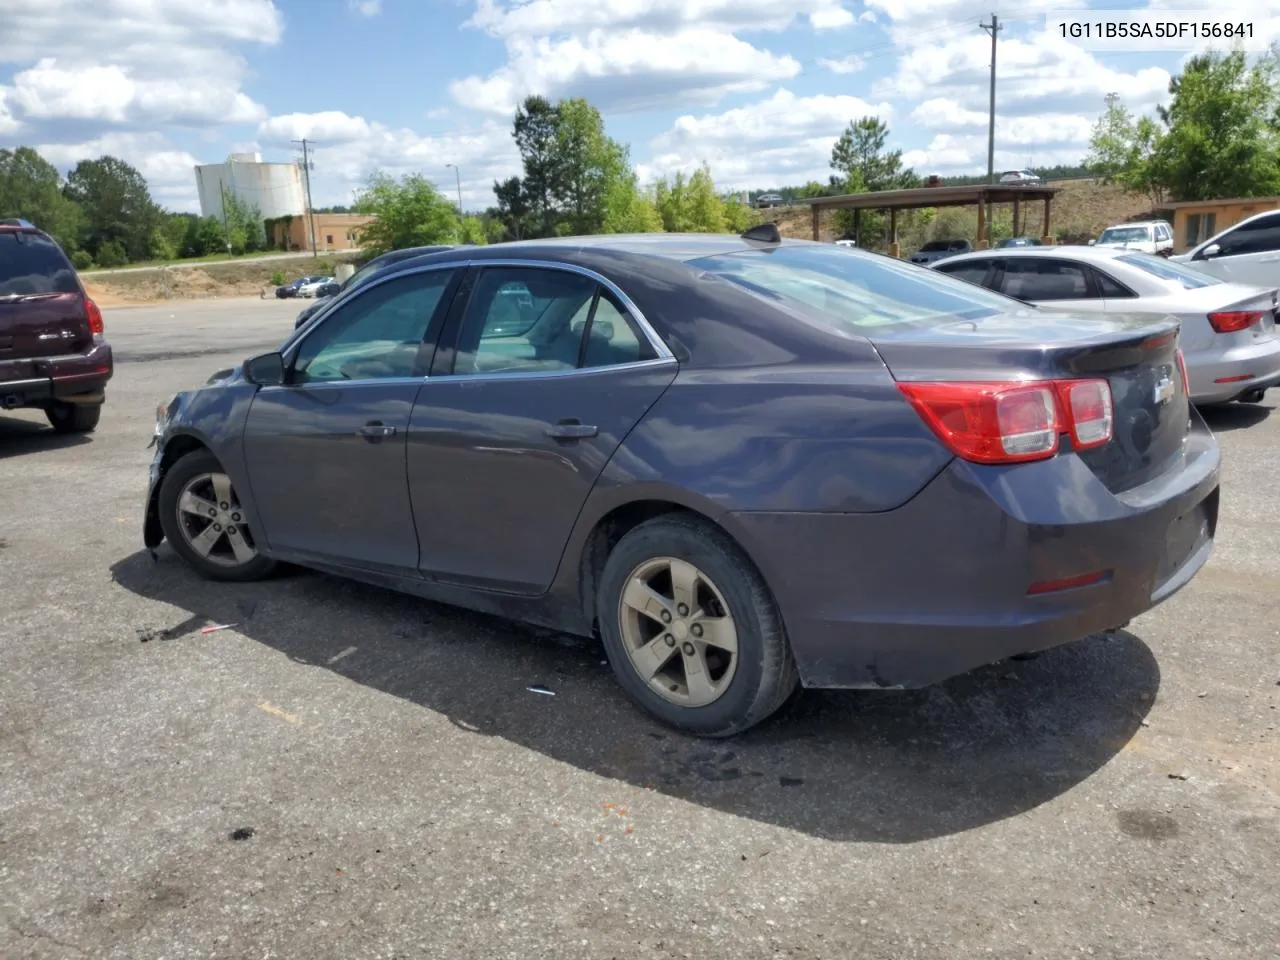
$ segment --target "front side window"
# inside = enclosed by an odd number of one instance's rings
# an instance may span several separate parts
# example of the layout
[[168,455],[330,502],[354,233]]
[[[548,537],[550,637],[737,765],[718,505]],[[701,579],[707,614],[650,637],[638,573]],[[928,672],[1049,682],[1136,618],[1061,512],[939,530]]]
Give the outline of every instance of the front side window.
[[303,342],[293,364],[291,383],[338,382],[425,376],[426,370],[424,343],[429,326],[454,273],[451,269],[403,275],[370,287],[335,308]]
[[1219,238],[1220,256],[1231,256],[1280,251],[1280,214],[1267,215],[1237,226]]
[[805,312],[811,319],[845,334],[860,334],[871,328],[894,326],[933,326],[951,323],[959,319],[978,319],[1025,308],[1005,298],[933,270],[924,270],[898,260],[846,248],[786,245],[768,250],[750,250],[691,260],[691,265],[709,271],[766,298],[809,308]]
[[967,282],[981,285],[989,270],[990,260],[982,259],[939,264],[936,269],[948,275]]
[[1127,264],[1158,278],[1177,282],[1185,289],[1196,289],[1221,283],[1219,279],[1181,265],[1163,258],[1142,253],[1129,253],[1116,258],[1117,261]]
[[1005,265],[1002,289],[1005,294],[1022,300],[1041,301],[1087,299],[1092,297],[1084,266],[1066,261],[1037,257],[1009,259]]
[[458,340],[453,372],[458,374],[527,373],[565,371],[579,368],[608,366],[656,358],[655,352],[619,303],[590,278],[567,270],[528,268],[492,268],[483,270],[471,296]]

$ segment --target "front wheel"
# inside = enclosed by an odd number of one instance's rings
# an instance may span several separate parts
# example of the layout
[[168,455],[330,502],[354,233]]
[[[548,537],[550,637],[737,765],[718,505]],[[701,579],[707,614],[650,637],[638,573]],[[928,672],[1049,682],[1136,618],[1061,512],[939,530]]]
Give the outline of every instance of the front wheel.
[[709,523],[693,516],[669,515],[643,523],[625,535],[612,550],[600,578],[597,601],[600,632],[615,675],[629,696],[647,711],[672,726],[700,736],[727,737],[750,728],[775,712],[798,686],[798,675],[777,607],[760,574],[728,536]]
[[205,449],[185,455],[168,469],[161,484],[158,501],[160,521],[166,537],[176,552],[208,580],[247,581],[263,579],[274,571],[277,563],[259,552],[258,541],[231,481],[214,455]]

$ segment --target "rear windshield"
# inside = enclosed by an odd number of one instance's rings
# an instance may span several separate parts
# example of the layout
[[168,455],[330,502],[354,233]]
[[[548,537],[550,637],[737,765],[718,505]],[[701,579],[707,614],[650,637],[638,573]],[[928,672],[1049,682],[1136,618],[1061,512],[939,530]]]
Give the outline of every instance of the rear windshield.
[[924,244],[920,249],[921,252],[942,252],[951,249],[953,245],[950,241],[933,241]]
[[1150,227],[1119,227],[1117,228],[1109,228],[1103,232],[1099,239],[1098,243],[1121,243],[1146,242],[1150,240]]
[[1219,279],[1162,258],[1142,253],[1124,254],[1116,258],[1120,262],[1128,264],[1162,279],[1178,282],[1185,289],[1196,289],[1221,283]]
[[719,255],[695,260],[693,264],[771,299],[811,308],[807,311],[847,333],[900,324],[933,326],[1027,309],[1023,304],[967,283],[893,259],[833,245],[803,245]]
[[0,298],[29,295],[81,293],[74,269],[59,247],[50,239],[40,234],[0,231]]

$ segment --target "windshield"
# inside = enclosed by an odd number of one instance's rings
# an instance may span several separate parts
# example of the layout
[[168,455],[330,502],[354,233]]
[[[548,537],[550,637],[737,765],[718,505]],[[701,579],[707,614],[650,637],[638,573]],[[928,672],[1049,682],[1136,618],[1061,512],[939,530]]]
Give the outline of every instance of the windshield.
[[933,241],[924,244],[920,249],[920,252],[943,252],[951,249],[953,244],[949,241]]
[[1099,239],[1098,243],[1123,243],[1146,242],[1150,240],[1150,227],[1113,227],[1104,231]]
[[1221,283],[1219,279],[1162,258],[1142,253],[1120,255],[1116,260],[1128,264],[1156,277],[1177,282],[1185,289],[1196,289]]
[[695,260],[691,263],[770,299],[806,306],[816,311],[819,318],[846,333],[860,333],[865,328],[902,324],[939,325],[961,319],[974,319],[1026,309],[1024,305],[965,282],[895,260],[844,247],[802,245],[718,255]]

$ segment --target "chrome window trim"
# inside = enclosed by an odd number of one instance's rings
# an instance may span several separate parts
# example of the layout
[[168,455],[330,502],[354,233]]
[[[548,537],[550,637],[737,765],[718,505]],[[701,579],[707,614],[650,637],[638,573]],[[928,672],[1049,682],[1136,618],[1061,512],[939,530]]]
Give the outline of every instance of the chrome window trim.
[[[614,370],[624,370],[676,361],[675,357],[631,298],[612,281],[592,269],[561,262],[512,258],[455,260],[426,264],[362,284],[343,305],[348,305],[378,286],[404,276],[449,269],[462,269],[485,266],[561,270],[581,275],[597,283],[614,296],[635,322],[657,355],[654,359],[601,367],[588,367],[554,371],[505,372],[451,374],[418,378],[397,378],[331,381],[346,386],[363,383],[424,382],[435,380],[495,379],[560,377],[577,374]],[[293,339],[287,340],[280,351],[287,368],[291,368],[296,356],[307,336],[314,335],[324,324],[309,322],[296,332]],[[303,385],[280,385],[296,388]],[[323,382],[312,386],[324,386]]]

